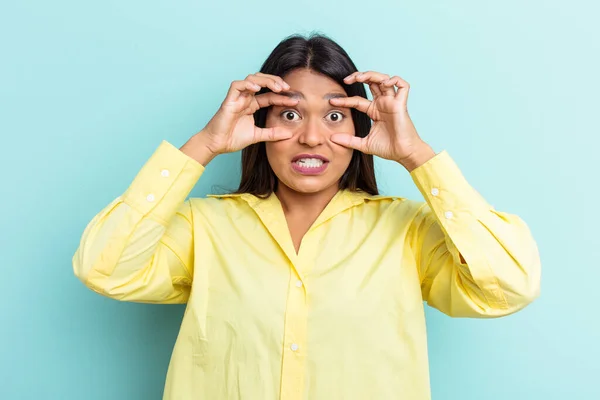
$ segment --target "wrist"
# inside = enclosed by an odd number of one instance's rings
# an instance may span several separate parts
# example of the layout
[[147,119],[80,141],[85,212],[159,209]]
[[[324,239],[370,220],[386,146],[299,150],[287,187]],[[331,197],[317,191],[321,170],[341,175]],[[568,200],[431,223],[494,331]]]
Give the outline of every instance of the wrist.
[[431,159],[437,154],[435,152],[427,143],[423,142],[416,146],[413,152],[408,156],[397,161],[406,168],[409,173],[411,172]]
[[205,167],[209,164],[208,163],[218,155],[216,152],[212,151],[206,139],[207,137],[206,132],[200,131],[189,139],[180,149],[182,152],[199,163]]

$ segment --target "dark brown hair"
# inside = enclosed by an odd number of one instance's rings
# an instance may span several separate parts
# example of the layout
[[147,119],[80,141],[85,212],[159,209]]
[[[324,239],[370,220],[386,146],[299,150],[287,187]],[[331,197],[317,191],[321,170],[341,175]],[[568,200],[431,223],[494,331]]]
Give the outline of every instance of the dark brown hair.
[[[359,82],[349,85],[345,84],[343,78],[358,70],[344,49],[331,39],[321,34],[313,34],[306,38],[300,35],[292,35],[281,41],[271,53],[261,67],[260,72],[282,77],[293,70],[300,68],[307,68],[327,76],[334,80],[344,88],[348,96],[359,96],[367,98],[364,84]],[[246,147],[242,152],[242,170],[240,186],[235,193],[249,193],[259,197],[267,197],[277,190],[278,180],[268,161],[264,141]],[[372,195],[378,195],[378,190],[375,176],[373,156],[354,150],[349,166],[341,178],[339,185],[339,189],[361,190]],[[367,115],[351,108],[351,113],[355,129],[355,136],[366,137],[371,127],[371,121]],[[268,108],[262,108],[254,113],[255,124],[259,127],[265,127]],[[257,94],[266,93],[270,89],[264,88]]]

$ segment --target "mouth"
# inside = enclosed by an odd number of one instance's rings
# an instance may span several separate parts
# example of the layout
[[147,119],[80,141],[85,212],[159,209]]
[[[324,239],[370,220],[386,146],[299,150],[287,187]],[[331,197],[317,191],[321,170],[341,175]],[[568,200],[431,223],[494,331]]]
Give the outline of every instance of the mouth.
[[312,154],[301,154],[294,157],[291,164],[293,169],[297,172],[304,175],[317,175],[323,173],[326,169],[330,161],[325,157],[320,155]]

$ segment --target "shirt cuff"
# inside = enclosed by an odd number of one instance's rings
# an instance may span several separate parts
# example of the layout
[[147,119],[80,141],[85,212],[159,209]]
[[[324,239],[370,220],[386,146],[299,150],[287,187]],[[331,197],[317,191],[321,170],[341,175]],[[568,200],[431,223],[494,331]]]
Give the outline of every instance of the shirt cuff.
[[450,221],[468,215],[477,217],[487,212],[492,208],[488,203],[467,181],[454,161],[446,151],[442,151],[420,166],[412,170],[410,174],[417,187],[440,221]]
[[204,171],[204,166],[182,152],[170,143],[163,140],[139,172],[123,196],[123,201],[144,215],[148,215],[162,224],[166,225],[178,208],[185,200]]

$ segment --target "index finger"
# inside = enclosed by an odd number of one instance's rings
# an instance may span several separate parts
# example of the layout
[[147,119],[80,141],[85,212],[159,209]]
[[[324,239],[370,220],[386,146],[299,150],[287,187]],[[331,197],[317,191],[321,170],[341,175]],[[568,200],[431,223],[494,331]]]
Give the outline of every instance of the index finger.
[[389,75],[374,71],[368,71],[362,72],[354,73],[343,79],[346,84],[351,84],[355,82],[369,82],[380,83],[390,78]]
[[258,104],[260,108],[272,106],[272,105],[279,106],[294,106],[298,104],[298,99],[283,95],[272,92],[268,92],[260,95],[255,95],[255,99]]
[[373,102],[360,96],[353,96],[351,97],[347,97],[331,98],[330,101],[331,104],[336,105],[342,107],[354,108],[364,113],[368,113],[370,107]]
[[259,72],[258,72],[254,75],[272,79],[279,83],[284,89],[290,89],[290,87],[288,83],[283,80],[283,78],[279,77],[280,76],[270,74],[266,74]]

